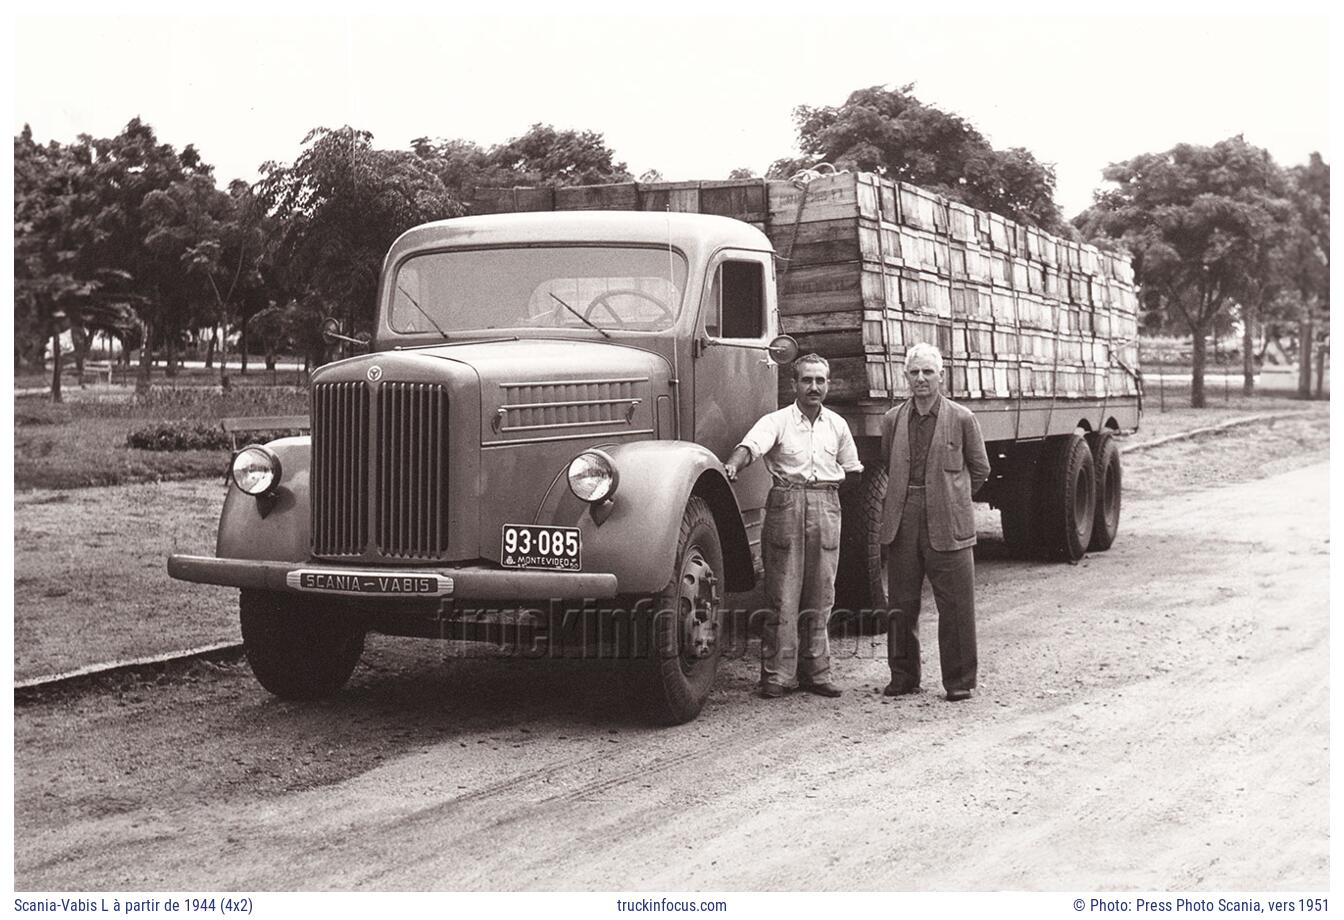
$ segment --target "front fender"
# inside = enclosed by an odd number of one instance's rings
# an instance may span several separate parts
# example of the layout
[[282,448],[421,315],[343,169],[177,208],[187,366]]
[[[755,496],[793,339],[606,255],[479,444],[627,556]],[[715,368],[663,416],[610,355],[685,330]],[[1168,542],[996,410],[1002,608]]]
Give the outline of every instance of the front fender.
[[309,500],[310,436],[279,439],[266,444],[280,459],[282,475],[276,494],[258,498],[246,494],[230,481],[219,524],[216,553],[219,558],[303,562],[310,556],[310,504]]
[[652,594],[664,590],[672,576],[680,527],[688,499],[699,485],[713,508],[720,533],[728,535],[724,548],[725,560],[745,550],[746,542],[738,507],[722,471],[722,464],[707,448],[686,441],[641,441],[602,447],[617,464],[620,478],[617,494],[610,502],[595,507],[577,499],[569,489],[563,470],[552,486],[539,511],[537,522],[580,527],[583,571],[615,573],[622,594]]

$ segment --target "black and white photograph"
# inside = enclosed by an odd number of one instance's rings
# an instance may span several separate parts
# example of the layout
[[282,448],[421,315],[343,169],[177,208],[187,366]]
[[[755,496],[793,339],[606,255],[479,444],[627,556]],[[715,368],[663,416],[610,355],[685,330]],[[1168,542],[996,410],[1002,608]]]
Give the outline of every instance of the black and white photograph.
[[21,7],[13,13],[12,527],[11,888],[14,914],[489,915],[711,914],[787,917],[830,911],[1070,917],[1122,913],[1329,913],[1331,889],[1330,61],[1334,23],[1323,7],[962,8],[754,5],[514,7]]

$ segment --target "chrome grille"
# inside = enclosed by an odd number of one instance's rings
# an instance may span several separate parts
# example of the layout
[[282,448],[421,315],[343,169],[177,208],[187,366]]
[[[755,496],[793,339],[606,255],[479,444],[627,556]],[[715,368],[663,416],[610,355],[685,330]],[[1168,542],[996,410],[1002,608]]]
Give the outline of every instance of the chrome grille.
[[440,385],[416,383],[384,382],[377,390],[378,429],[376,445],[377,465],[375,499],[375,533],[378,552],[384,556],[411,559],[440,559],[447,550],[448,422],[446,390]]
[[311,510],[314,553],[321,556],[357,556],[364,552],[367,541],[369,408],[366,385],[361,382],[317,384],[312,388],[312,414]]

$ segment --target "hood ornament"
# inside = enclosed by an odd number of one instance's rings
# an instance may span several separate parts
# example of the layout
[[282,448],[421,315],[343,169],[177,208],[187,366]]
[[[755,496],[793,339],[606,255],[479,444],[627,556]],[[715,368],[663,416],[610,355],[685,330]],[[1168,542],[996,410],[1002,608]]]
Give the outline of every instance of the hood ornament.
[[369,381],[376,382],[382,378],[382,368],[377,365],[373,365],[367,372],[367,377]]

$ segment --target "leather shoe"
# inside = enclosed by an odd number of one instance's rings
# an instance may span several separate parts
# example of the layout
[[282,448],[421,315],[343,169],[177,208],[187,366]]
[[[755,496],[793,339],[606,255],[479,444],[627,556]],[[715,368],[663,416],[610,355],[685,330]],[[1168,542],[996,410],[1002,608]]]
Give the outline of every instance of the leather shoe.
[[822,683],[812,683],[800,684],[799,690],[828,698],[837,698],[841,696],[843,692],[840,688],[829,682]]
[[884,688],[882,692],[884,696],[891,697],[906,695],[913,695],[922,692],[920,687],[914,686],[899,685],[895,682],[891,682]]
[[951,690],[946,693],[946,699],[950,702],[956,702],[968,700],[972,697],[972,691],[968,689],[962,690]]
[[775,684],[767,683],[761,685],[757,694],[762,698],[771,699],[782,698],[786,692],[783,686]]

